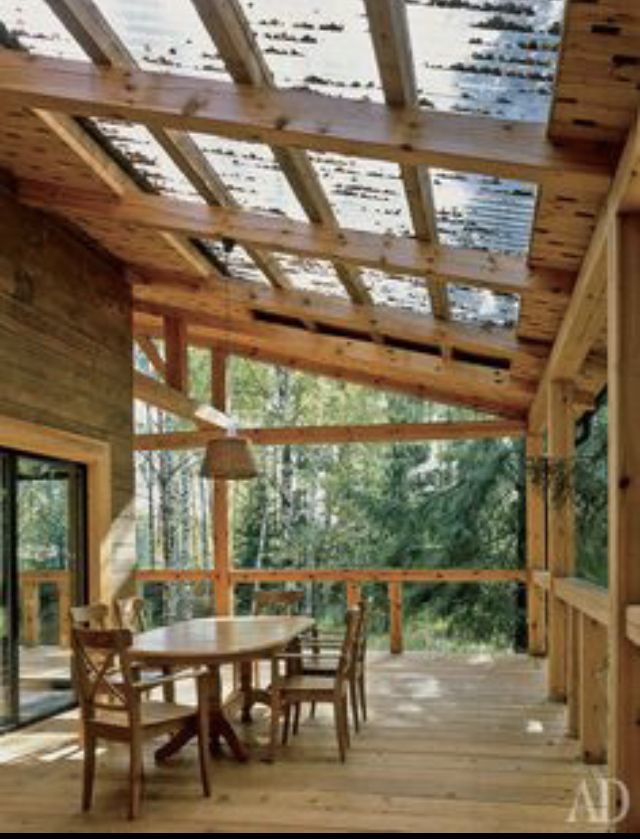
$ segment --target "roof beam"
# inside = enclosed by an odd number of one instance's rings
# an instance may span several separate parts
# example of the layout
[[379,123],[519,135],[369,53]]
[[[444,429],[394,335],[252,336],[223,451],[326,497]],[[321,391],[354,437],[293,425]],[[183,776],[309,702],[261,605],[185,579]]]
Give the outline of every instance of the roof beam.
[[610,183],[611,163],[606,153],[587,144],[554,145],[546,136],[544,125],[412,108],[392,109],[387,106],[365,101],[353,101],[305,91],[259,88],[194,77],[137,70],[101,69],[83,62],[30,56],[13,50],[1,50],[0,55],[0,101],[24,106],[48,108],[72,114],[118,118],[183,130],[218,134],[238,139],[260,141],[273,146],[311,149],[386,160],[408,165],[421,164],[541,183],[605,191]]
[[[238,434],[258,445],[330,445],[351,443],[417,442],[431,440],[485,439],[523,436],[526,425],[521,420],[506,420],[414,423],[393,423],[255,428],[238,428]],[[140,434],[134,437],[135,450],[146,451],[165,449],[174,450],[201,448],[224,435],[214,430]]]
[[608,195],[599,215],[597,224],[584,257],[568,307],[554,343],[546,368],[530,411],[529,424],[532,431],[539,433],[545,426],[548,385],[555,380],[572,380],[578,375],[594,342],[599,336],[606,323],[607,299],[607,242],[612,224],[619,210],[625,207],[625,202],[634,182],[640,158],[640,116],[637,116],[630,131]]
[[[138,68],[135,59],[96,5],[92,0],[45,0],[72,36],[95,64],[104,67],[113,67],[125,70]],[[163,148],[190,183],[207,202],[215,206],[238,206],[233,196],[197,144],[187,132],[150,126],[149,130],[154,138]],[[276,288],[290,288],[291,283],[282,268],[271,254],[249,249],[248,253],[254,263]]]
[[228,429],[233,427],[233,423],[227,415],[209,405],[201,404],[190,398],[182,392],[134,369],[133,376],[133,397],[152,405],[162,410],[193,422],[201,428],[210,429]]
[[[274,88],[273,76],[261,52],[240,4],[235,0],[192,0],[206,30],[212,38],[229,73],[235,82],[260,88]],[[282,171],[310,221],[336,228],[339,224],[315,170],[304,150],[273,147],[272,151]],[[339,262],[333,262],[337,275],[353,301],[357,303],[372,303],[371,298],[355,266]]]
[[[418,99],[413,57],[405,3],[394,0],[364,0],[373,44],[385,99],[387,105],[397,108],[418,106]],[[437,221],[429,171],[426,167],[402,165],[401,174],[415,234],[421,241],[438,243]],[[428,285],[433,314],[438,318],[448,317],[448,300],[445,286],[433,279],[428,279]]]
[[484,356],[488,365],[518,359],[520,368],[527,371],[528,377],[537,380],[542,373],[547,353],[545,348],[518,340],[513,331],[487,329],[450,321],[446,323],[431,316],[382,306],[363,307],[329,296],[311,292],[288,292],[284,294],[257,283],[225,281],[212,290],[195,286],[190,278],[144,269],[131,268],[129,274],[135,303],[170,307],[188,317],[205,314],[222,318],[248,322],[271,318],[310,320],[321,331],[366,336],[374,331],[390,344],[438,346],[451,352],[473,353],[479,360]]
[[327,258],[334,256],[345,262],[370,267],[384,272],[415,276],[433,276],[444,281],[484,287],[503,293],[532,294],[557,300],[571,291],[573,276],[563,271],[529,267],[523,258],[476,250],[426,244],[409,237],[397,237],[346,229],[334,231],[324,227],[275,216],[227,208],[215,208],[202,204],[157,196],[137,194],[111,200],[101,195],[54,185],[23,181],[18,188],[19,199],[27,204],[75,218],[91,217],[209,238],[224,238],[307,257]]
[[[398,390],[445,403],[466,405],[480,410],[520,419],[526,413],[534,390],[526,383],[513,380],[508,373],[462,362],[444,360],[438,353],[419,352],[383,346],[370,342],[313,333],[292,327],[258,323],[238,325],[234,321],[202,317],[199,323],[189,321],[188,339],[191,344],[218,347],[235,354],[338,378],[357,381],[373,386]],[[153,335],[162,326],[161,316],[170,310],[156,312],[134,314],[134,328],[137,334]]]

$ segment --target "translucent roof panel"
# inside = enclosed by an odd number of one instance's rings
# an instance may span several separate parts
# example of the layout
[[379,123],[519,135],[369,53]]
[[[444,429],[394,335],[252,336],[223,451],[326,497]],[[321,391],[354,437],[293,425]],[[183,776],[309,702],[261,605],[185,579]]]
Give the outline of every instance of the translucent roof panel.
[[454,319],[468,322],[477,325],[495,326],[510,328],[516,324],[518,319],[520,301],[517,295],[495,293],[487,289],[473,288],[453,284],[449,284],[447,288],[449,305],[451,314]]
[[87,57],[48,6],[43,0],[0,0],[0,21],[12,36],[16,38],[23,47],[34,53],[46,56],[79,60]]
[[163,72],[169,71],[192,75],[217,75],[224,79],[228,79],[225,68],[218,56],[212,40],[202,24],[191,0],[95,0],[102,13],[140,65],[145,69]]
[[441,243],[457,246],[489,249],[507,253],[524,254],[528,248],[536,202],[536,188],[531,184],[492,177],[458,173],[442,170],[432,170],[431,175]]
[[268,284],[269,281],[257,267],[245,249],[240,245],[235,243],[231,251],[226,252],[220,240],[214,240],[204,239],[200,241],[208,249],[222,265],[226,266],[229,275],[237,279],[246,280],[263,284]]
[[285,270],[295,289],[301,291],[311,291],[341,297],[347,297],[347,293],[339,280],[331,263],[320,259],[302,258],[286,254],[277,254],[278,260]]
[[397,276],[366,268],[363,272],[363,280],[375,304],[397,307],[427,314],[431,311],[430,300],[427,288],[427,282],[425,278],[406,276]]
[[207,135],[193,134],[193,138],[203,152],[214,169],[229,188],[237,202],[245,209],[273,213],[305,221],[306,217],[286,178],[275,161],[271,150],[262,144],[238,141]]
[[92,123],[99,131],[133,166],[156,191],[182,199],[200,201],[202,200],[162,147],[144,126],[121,121],[101,119],[91,119]]
[[413,0],[407,6],[419,96],[423,104],[442,110],[481,113],[503,118],[542,122],[547,118],[560,42],[560,30],[565,0]]
[[276,85],[283,87],[303,87],[327,94],[360,99],[364,97],[382,101],[378,73],[362,0],[243,0],[242,5],[273,74]]
[[325,153],[308,153],[330,200],[339,223],[344,227],[365,230],[378,233],[391,233],[404,236],[412,232],[410,216],[398,167],[389,162]]

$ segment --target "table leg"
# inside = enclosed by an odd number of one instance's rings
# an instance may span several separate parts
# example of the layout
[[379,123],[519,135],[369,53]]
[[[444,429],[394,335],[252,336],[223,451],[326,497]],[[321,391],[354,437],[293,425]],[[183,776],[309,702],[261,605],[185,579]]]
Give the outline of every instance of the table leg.
[[253,662],[249,660],[240,662],[240,689],[242,697],[241,716],[242,723],[249,723],[252,721],[251,710],[254,703],[253,692]]

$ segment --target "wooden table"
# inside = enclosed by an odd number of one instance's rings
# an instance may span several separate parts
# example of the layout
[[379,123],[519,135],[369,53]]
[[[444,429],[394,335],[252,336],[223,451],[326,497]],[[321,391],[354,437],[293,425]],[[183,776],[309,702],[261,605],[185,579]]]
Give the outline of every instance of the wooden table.
[[[240,688],[243,721],[249,721],[252,703],[265,699],[263,692],[254,690],[252,682],[252,661],[268,658],[294,644],[299,635],[314,626],[314,620],[308,617],[270,616],[195,619],[155,629],[136,635],[130,650],[132,658],[138,663],[161,667],[206,666],[211,674],[211,748],[215,751],[221,738],[225,740],[237,760],[246,761],[249,755],[225,713],[222,697],[220,667],[225,664],[238,662],[241,666],[241,681]],[[157,759],[162,760],[175,753],[197,733],[195,723],[180,731],[156,753]]]

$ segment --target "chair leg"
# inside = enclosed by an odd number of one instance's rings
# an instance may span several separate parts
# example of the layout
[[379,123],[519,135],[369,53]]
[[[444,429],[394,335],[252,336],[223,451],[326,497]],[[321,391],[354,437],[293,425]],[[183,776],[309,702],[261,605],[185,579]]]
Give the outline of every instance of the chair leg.
[[281,709],[281,699],[280,692],[276,689],[272,689],[271,715],[270,728],[270,740],[267,757],[270,761],[274,759],[279,736],[279,732]]
[[210,752],[209,748],[210,732],[210,722],[208,702],[208,692],[205,687],[201,688],[199,683],[198,688],[198,750],[200,770],[203,793],[204,797],[210,797],[211,793],[210,768]]
[[140,801],[141,797],[143,768],[142,763],[142,743],[139,735],[132,734],[132,739],[130,745],[130,762],[129,785],[129,819],[133,820],[138,817],[140,810]]
[[284,716],[284,720],[282,736],[282,745],[286,745],[288,743],[290,727],[291,719],[291,703],[287,702],[285,706]]
[[345,762],[346,756],[346,744],[344,736],[344,726],[342,716],[343,716],[344,708],[341,699],[337,698],[334,701],[334,719],[339,755],[341,762]]
[[350,738],[349,722],[348,709],[348,699],[346,694],[342,699],[342,719],[344,731],[344,737],[347,748],[351,745]]
[[294,711],[293,726],[293,734],[297,735],[299,730],[299,726],[301,710],[301,703],[297,702],[295,705]]
[[358,690],[363,721],[367,722],[367,710],[366,687],[366,682],[364,672],[358,678],[358,684],[359,690]]
[[310,703],[310,718],[315,718],[316,704],[315,700]]
[[83,770],[82,809],[85,812],[91,808],[93,796],[93,792],[95,773],[95,761],[96,739],[85,730],[83,736],[84,757]]
[[349,696],[351,705],[354,727],[355,733],[359,732],[359,722],[358,699],[357,679],[356,679],[355,674],[349,681]]
[[[166,684],[162,686],[163,700],[168,703],[175,703],[175,684],[172,682]],[[173,672],[173,668],[169,666],[163,666],[162,671],[164,676],[170,676]]]

